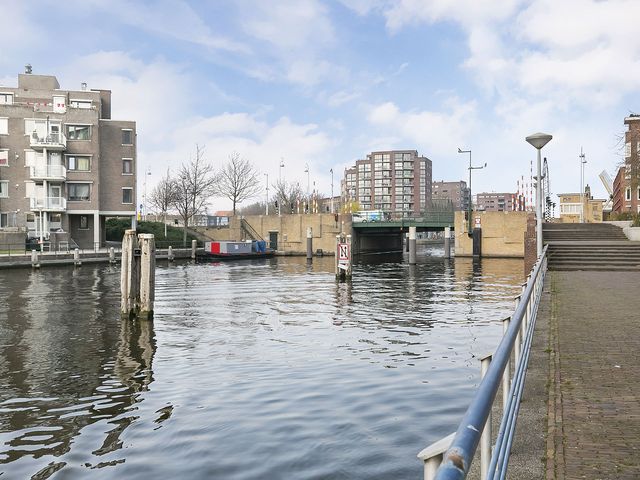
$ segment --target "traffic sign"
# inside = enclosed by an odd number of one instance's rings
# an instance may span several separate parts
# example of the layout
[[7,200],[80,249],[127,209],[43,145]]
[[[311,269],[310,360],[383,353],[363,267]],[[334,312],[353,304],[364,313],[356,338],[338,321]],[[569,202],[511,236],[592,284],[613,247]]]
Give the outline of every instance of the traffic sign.
[[349,245],[348,243],[339,243],[338,246],[338,258],[341,263],[344,262],[348,262],[350,258]]

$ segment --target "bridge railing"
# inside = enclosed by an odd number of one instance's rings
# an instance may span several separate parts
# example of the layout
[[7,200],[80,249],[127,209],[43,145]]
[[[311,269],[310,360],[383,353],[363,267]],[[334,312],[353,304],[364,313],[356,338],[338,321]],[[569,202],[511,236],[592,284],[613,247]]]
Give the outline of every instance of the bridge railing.
[[[512,316],[504,321],[504,336],[494,353],[488,361],[483,363],[483,377],[475,395],[455,433],[431,445],[417,455],[424,463],[424,480],[442,480],[465,479],[474,457],[477,448],[482,438],[480,471],[482,480],[504,479],[507,471],[511,446],[513,439],[526,373],[536,319],[547,267],[547,245],[542,254],[535,265],[523,289],[522,295],[516,299],[516,307]],[[498,434],[492,452],[491,413],[497,392],[501,384],[503,389],[503,412]],[[510,372],[512,354],[515,362],[515,371],[512,378]]]
[[364,224],[377,223],[400,223],[408,225],[415,223],[430,223],[447,225],[452,226],[454,221],[454,212],[450,211],[425,211],[408,216],[402,212],[386,212],[373,219],[365,218],[356,220],[354,217],[354,223]]

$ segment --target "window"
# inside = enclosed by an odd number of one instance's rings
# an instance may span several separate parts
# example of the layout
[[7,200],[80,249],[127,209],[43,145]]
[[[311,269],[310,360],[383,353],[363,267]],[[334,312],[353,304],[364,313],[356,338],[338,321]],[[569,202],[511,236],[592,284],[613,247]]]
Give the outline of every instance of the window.
[[9,182],[7,181],[0,181],[0,198],[8,198]]
[[5,149],[0,149],[0,166],[8,166],[8,157],[9,151]]
[[133,202],[133,188],[122,188],[122,203],[125,204],[132,204]]
[[67,125],[67,136],[69,140],[91,140],[91,129],[90,125]]
[[72,183],[67,183],[68,201],[90,201],[90,184]]
[[89,225],[88,216],[86,215],[80,215],[79,220],[79,229],[83,230],[87,230],[89,229]]
[[90,171],[90,157],[86,156],[67,156],[67,169],[71,171]]
[[13,93],[0,93],[0,104],[13,104]]
[[630,187],[627,187],[625,190],[625,199],[628,201],[632,200],[631,199],[631,191]]
[[134,131],[126,129],[128,130],[123,129],[122,132],[122,144],[125,145],[132,145],[133,143],[133,132]]
[[8,118],[4,117],[5,118],[0,118],[0,135],[7,135],[8,133]]
[[122,174],[125,175],[132,175],[133,173],[133,160],[129,158],[126,158],[122,159]]

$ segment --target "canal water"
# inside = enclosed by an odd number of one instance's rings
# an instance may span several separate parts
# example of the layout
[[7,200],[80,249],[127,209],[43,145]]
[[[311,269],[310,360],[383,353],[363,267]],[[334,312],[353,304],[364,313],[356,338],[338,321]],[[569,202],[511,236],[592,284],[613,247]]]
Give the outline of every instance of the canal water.
[[336,283],[333,273],[333,258],[317,258],[308,266],[304,258],[285,257],[249,262],[159,265],[157,270],[156,317],[152,323],[119,320],[119,268],[104,265],[0,272],[0,479],[47,478],[146,479],[150,478],[265,479],[421,479],[422,466],[416,455],[423,447],[454,431],[479,381],[479,357],[495,348],[501,333],[501,319],[510,313],[523,278],[523,261],[487,259],[475,263],[469,259],[443,259],[441,248],[428,247],[418,253],[418,265],[410,267],[402,256],[365,255],[354,267],[352,283]]

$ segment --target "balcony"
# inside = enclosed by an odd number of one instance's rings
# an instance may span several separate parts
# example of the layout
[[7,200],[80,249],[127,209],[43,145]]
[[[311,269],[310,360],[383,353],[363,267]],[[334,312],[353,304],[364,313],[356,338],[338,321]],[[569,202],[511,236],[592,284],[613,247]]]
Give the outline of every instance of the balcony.
[[61,212],[66,211],[67,204],[67,200],[62,197],[30,197],[30,207],[31,211],[48,211]]
[[45,180],[52,181],[66,181],[66,170],[65,166],[61,165],[41,165],[37,166],[30,166],[30,180],[41,181]]
[[66,149],[66,144],[67,140],[64,134],[57,132],[53,132],[45,136],[40,136],[35,130],[30,137],[30,146],[33,150],[40,151],[44,149],[51,151],[62,151]]

